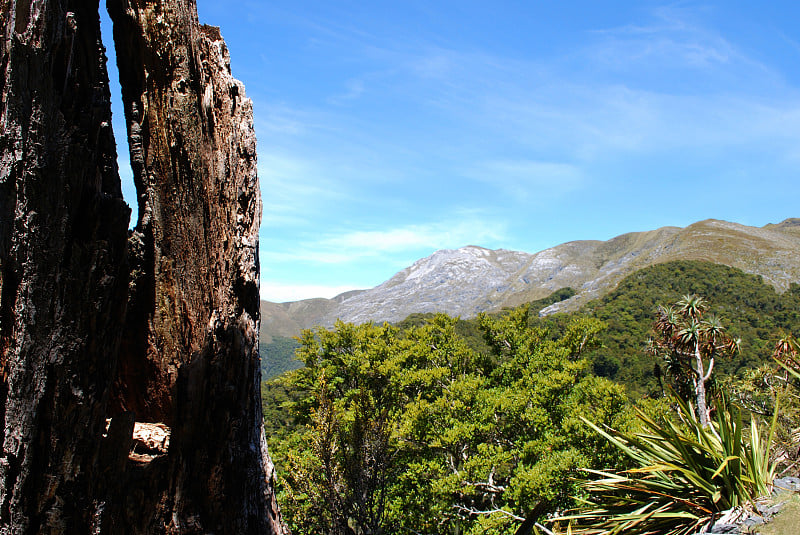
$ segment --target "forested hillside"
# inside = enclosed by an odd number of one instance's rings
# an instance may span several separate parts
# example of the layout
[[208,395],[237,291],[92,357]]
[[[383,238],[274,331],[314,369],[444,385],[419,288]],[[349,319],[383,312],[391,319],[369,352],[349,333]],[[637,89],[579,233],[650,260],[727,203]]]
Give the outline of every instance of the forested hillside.
[[296,369],[302,366],[302,363],[296,359],[295,351],[300,345],[296,338],[281,336],[274,336],[268,341],[259,340],[259,352],[261,360],[261,370],[262,380],[269,380],[285,372]]
[[[765,284],[759,276],[746,274],[736,268],[704,262],[678,261],[650,267],[639,271],[623,280],[614,291],[602,298],[589,303],[580,313],[603,321],[609,326],[599,337],[599,347],[587,354],[597,375],[609,377],[626,385],[630,391],[640,394],[653,393],[659,388],[653,373],[655,362],[644,354],[645,341],[650,337],[657,305],[676,302],[681,296],[694,293],[706,298],[731,335],[741,338],[740,351],[737,356],[717,363],[718,371],[724,374],[736,374],[768,361],[773,352],[775,342],[786,334],[800,332],[800,285],[794,284],[785,293],[777,293],[773,286]],[[541,322],[562,321],[555,318],[546,318]]]

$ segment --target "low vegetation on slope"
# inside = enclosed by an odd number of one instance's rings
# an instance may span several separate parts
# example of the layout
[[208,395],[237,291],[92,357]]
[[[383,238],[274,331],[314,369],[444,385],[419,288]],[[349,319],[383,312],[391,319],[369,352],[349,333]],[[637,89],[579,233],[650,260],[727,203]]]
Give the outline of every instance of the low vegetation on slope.
[[[654,360],[645,356],[645,342],[650,336],[657,306],[662,303],[673,303],[686,294],[702,295],[727,327],[728,331],[741,339],[739,352],[735,357],[721,360],[716,364],[721,375],[741,374],[769,361],[775,342],[787,333],[800,331],[800,285],[794,284],[781,295],[770,285],[764,283],[761,278],[727,266],[695,261],[676,261],[643,269],[624,279],[615,290],[602,298],[587,304],[579,313],[604,321],[609,328],[600,335],[598,348],[587,354],[595,373],[623,383],[637,396],[660,393],[660,385],[654,371]],[[539,320],[543,323],[569,321],[564,317],[550,317]]]
[[269,342],[259,340],[259,351],[261,359],[261,374],[263,380],[269,380],[288,371],[294,370],[302,366],[301,362],[297,360],[295,352],[300,345],[296,338],[283,336],[273,336]]

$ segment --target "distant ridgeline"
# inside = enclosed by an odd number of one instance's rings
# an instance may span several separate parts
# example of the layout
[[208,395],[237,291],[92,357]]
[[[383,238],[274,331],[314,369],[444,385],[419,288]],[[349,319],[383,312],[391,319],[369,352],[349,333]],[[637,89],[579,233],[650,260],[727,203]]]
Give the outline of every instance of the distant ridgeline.
[[[300,347],[299,341],[292,337],[274,335],[270,337],[263,337],[259,344],[261,363],[262,380],[269,380],[285,372],[300,368],[302,364],[295,356],[295,350]],[[470,348],[478,352],[484,352],[488,350],[478,329],[476,319],[458,321],[456,331],[468,344]],[[537,311],[550,305],[567,299],[576,294],[572,288],[564,288],[553,292],[550,296],[530,303],[531,310]],[[410,315],[404,320],[398,323],[399,328],[405,329],[415,326],[420,326],[436,315],[432,313],[416,313]]]
[[[586,353],[585,357],[591,362],[595,374],[623,383],[634,396],[657,392],[658,386],[654,373],[655,360],[644,353],[644,344],[649,336],[657,305],[675,302],[686,293],[695,293],[708,299],[713,312],[722,317],[730,335],[741,338],[741,352],[735,359],[715,364],[722,374],[735,374],[745,369],[752,368],[769,360],[775,341],[785,333],[800,333],[800,285],[792,284],[789,290],[780,294],[759,276],[747,274],[738,269],[702,261],[674,261],[641,269],[621,281],[617,288],[603,297],[589,302],[577,312],[538,317],[536,311],[571,297],[577,293],[571,288],[561,288],[546,298],[529,303],[531,310],[530,321],[533,326],[549,327],[552,332],[561,332],[572,316],[579,314],[601,319],[609,327],[598,335],[600,346]],[[282,373],[303,366],[293,355],[299,343],[293,338],[274,336],[269,342],[261,342],[262,378],[268,380]],[[476,319],[458,321],[457,332],[474,351],[485,352],[486,348]],[[412,314],[397,325],[403,329],[423,324],[435,314]]]

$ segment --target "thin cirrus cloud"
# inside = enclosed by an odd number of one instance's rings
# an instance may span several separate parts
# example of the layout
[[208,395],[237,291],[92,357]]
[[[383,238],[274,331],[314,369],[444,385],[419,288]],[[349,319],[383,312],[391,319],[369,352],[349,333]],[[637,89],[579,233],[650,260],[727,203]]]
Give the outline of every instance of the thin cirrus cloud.
[[[365,46],[364,54],[375,60],[386,74],[374,91],[392,100],[392,90],[414,96],[420,109],[442,107],[450,118],[468,127],[477,123],[513,146],[525,143],[546,150],[571,151],[574,155],[593,154],[585,149],[646,149],[665,140],[716,143],[748,131],[749,118],[777,91],[792,98],[788,88],[780,88],[780,77],[765,65],[753,60],[715,32],[685,20],[686,12],[663,8],[656,11],[656,23],[599,30],[590,42],[560,57],[519,60],[487,53],[420,45],[413,48],[393,48],[393,43]],[[671,87],[665,70],[682,72],[680,87]]]
[[501,240],[504,234],[503,224],[489,224],[482,220],[472,219],[464,221],[438,223],[427,225],[413,225],[408,227],[378,231],[354,231],[341,236],[333,237],[320,244],[324,248],[330,247],[347,251],[361,256],[384,252],[401,252],[422,249],[438,249],[450,247],[459,247],[475,241],[482,242],[495,242]]
[[[455,211],[449,219],[430,223],[378,230],[332,232],[325,236],[296,243],[292,249],[274,250],[261,249],[262,275],[261,295],[263,299],[277,302],[315,297],[331,297],[352,289],[363,289],[376,286],[416,260],[439,249],[460,247],[469,244],[500,244],[507,238],[505,225],[494,218],[488,219],[473,211]],[[315,278],[316,282],[309,285],[308,278]],[[318,275],[325,273],[326,279]]]
[[496,221],[491,222],[477,218],[473,215],[465,215],[463,219],[438,222],[391,229],[366,231],[359,230],[330,235],[319,239],[298,244],[297,248],[292,251],[268,253],[266,257],[273,262],[302,261],[318,262],[324,264],[342,264],[355,263],[367,257],[379,257],[389,253],[405,253],[426,250],[432,252],[438,249],[459,247],[473,243],[501,242],[504,238],[506,230],[505,225]]
[[331,187],[330,181],[326,180],[324,174],[313,162],[288,155],[271,153],[259,155],[258,173],[261,186],[263,207],[262,216],[262,231],[275,227],[286,228],[302,228],[309,224],[308,214],[316,207],[341,195],[338,188]]
[[465,176],[485,183],[493,188],[502,189],[507,194],[521,201],[529,201],[531,197],[535,197],[541,201],[551,201],[579,188],[585,179],[583,170],[575,165],[566,163],[526,160],[495,160],[497,161],[480,162],[464,172]]
[[751,95],[720,94],[714,97],[691,95],[673,95],[633,89],[622,86],[565,89],[574,93],[570,105],[557,109],[524,100],[501,100],[496,97],[489,107],[493,116],[507,118],[506,125],[516,124],[516,142],[540,149],[545,146],[575,166],[601,159],[618,159],[638,155],[673,152],[683,150],[706,150],[760,144],[772,153],[784,143],[794,147],[800,139],[800,127],[793,120],[800,109],[800,98],[793,96],[781,100]]
[[770,142],[794,131],[751,128],[754,123],[769,126],[776,115],[791,115],[800,101],[796,90],[784,84],[781,76],[766,65],[751,58],[719,34],[680,18],[686,13],[660,9],[656,23],[650,26],[629,26],[597,31],[588,44],[560,57],[519,60],[482,53],[465,53],[437,48],[407,61],[403,74],[426,86],[428,102],[444,108],[453,119],[480,127],[480,132],[522,149],[579,160],[611,153],[677,149],[689,146],[725,146],[754,141]]
[[[312,61],[301,68],[311,81],[276,95],[246,81],[255,105],[260,147],[259,162],[265,206],[264,280],[281,282],[301,273],[308,284],[327,276],[326,286],[337,287],[334,276],[354,286],[374,285],[379,267],[388,279],[393,269],[439,249],[471,245],[530,248],[535,243],[557,244],[549,233],[560,231],[559,240],[587,238],[586,221],[607,221],[599,238],[606,239],[634,228],[652,228],[732,213],[732,219],[759,221],[747,211],[754,175],[764,191],[789,183],[782,176],[800,157],[800,91],[788,79],[782,67],[716,18],[730,9],[724,5],[707,7],[685,2],[664,7],[630,9],[613,23],[567,29],[572,35],[547,50],[493,47],[491,39],[477,41],[455,33],[439,38],[435,18],[421,23],[422,33],[401,22],[384,29],[387,20],[369,8],[359,8],[352,18],[337,18],[337,7],[303,11],[289,25],[303,35],[295,41],[305,45],[292,59]],[[666,216],[683,184],[710,185],[732,176],[741,178],[720,195],[698,200],[681,222]],[[647,210],[625,212],[629,219],[605,217],[614,205],[647,206]],[[460,208],[477,214],[475,225],[455,214]],[[567,205],[573,217],[548,225]],[[656,177],[673,186],[652,194]],[[798,45],[791,38],[777,36],[789,50]]]
[[624,69],[639,68],[646,64],[650,66],[708,69],[746,59],[730,41],[692,21],[692,10],[677,8],[673,6],[653,9],[655,21],[650,24],[631,24],[609,29],[601,29],[594,32],[598,39],[588,51],[590,58],[605,67],[619,67]]

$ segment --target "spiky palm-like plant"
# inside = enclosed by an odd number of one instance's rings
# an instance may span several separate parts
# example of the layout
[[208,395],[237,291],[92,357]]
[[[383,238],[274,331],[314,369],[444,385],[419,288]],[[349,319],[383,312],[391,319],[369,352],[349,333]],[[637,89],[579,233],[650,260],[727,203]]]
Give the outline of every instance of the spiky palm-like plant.
[[720,512],[768,494],[775,470],[769,456],[776,424],[775,415],[765,437],[755,418],[751,419],[749,438],[745,438],[740,410],[720,398],[714,421],[704,426],[685,402],[678,400],[679,420],[658,422],[641,413],[637,414],[643,427],[639,433],[629,434],[604,430],[587,421],[594,430],[608,439],[639,466],[635,469],[619,472],[586,470],[599,478],[583,483],[588,495],[582,508],[573,514],[555,520],[578,523],[572,528],[575,534],[598,535],[630,534],[643,535],[686,535],[697,532]]
[[800,352],[800,342],[791,334],[785,334],[776,342],[773,357],[774,358],[781,363],[795,370],[800,370],[800,359],[797,357]]
[[694,294],[685,295],[675,306],[659,306],[654,326],[655,335],[649,343],[649,351],[662,357],[666,365],[666,372],[673,379],[676,391],[680,394],[685,394],[690,384],[695,399],[697,414],[702,426],[708,426],[710,421],[710,410],[707,400],[706,384],[710,378],[717,358],[734,353],[738,350],[738,341],[727,335],[720,319],[712,314],[706,315],[708,304],[705,299]]

